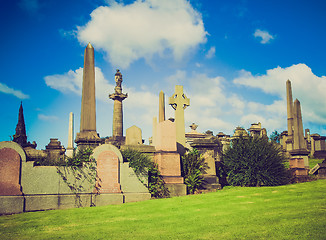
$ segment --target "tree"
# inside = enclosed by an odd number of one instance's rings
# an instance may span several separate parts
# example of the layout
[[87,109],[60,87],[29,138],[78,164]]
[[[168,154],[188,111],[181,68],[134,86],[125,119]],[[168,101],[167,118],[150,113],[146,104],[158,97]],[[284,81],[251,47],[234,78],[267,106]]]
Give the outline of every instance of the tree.
[[270,142],[265,138],[257,137],[245,137],[241,135],[239,137],[232,140],[230,148],[227,149],[223,155],[223,162],[227,177],[228,183],[235,186],[272,186],[285,184],[289,182],[290,176],[288,171],[283,164],[286,159],[280,146],[274,143]]
[[275,131],[271,133],[270,138],[271,141],[273,142],[280,143],[280,135],[275,129]]
[[184,181],[187,187],[187,191],[192,194],[200,187],[203,182],[203,176],[202,176],[204,172],[207,168],[207,164],[205,163],[205,159],[201,156],[197,149],[193,149],[193,150],[188,152],[181,158],[182,162],[182,176],[184,177]]

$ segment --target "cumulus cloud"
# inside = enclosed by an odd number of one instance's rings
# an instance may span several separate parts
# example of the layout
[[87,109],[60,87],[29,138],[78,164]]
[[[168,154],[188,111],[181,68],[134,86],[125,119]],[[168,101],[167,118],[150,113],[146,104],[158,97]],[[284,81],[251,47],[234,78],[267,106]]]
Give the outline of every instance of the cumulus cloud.
[[[67,73],[61,74],[50,75],[45,77],[44,78],[46,85],[63,93],[74,93],[81,96],[82,91],[83,69],[84,68],[80,68],[76,70],[69,70]],[[110,84],[108,80],[104,76],[100,68],[96,67],[95,66],[96,98],[102,101],[107,101],[109,92],[112,92],[114,89],[114,85]]]
[[24,99],[28,99],[29,97],[29,95],[25,94],[19,90],[16,90],[7,86],[6,84],[0,83],[0,92],[12,95],[22,100]]
[[216,49],[214,45],[213,47],[211,47],[208,51],[205,56],[207,59],[210,59],[214,57],[215,55]]
[[142,58],[149,62],[154,55],[163,56],[171,52],[175,60],[180,60],[192,49],[196,47],[200,44],[206,42],[206,34],[201,14],[194,9],[188,1],[184,0],[167,0],[163,1],[151,0],[145,0],[143,1],[136,1],[130,5],[125,5],[115,2],[109,6],[102,6],[95,9],[91,14],[91,19],[86,25],[77,27],[77,38],[83,44],[91,42],[95,49],[100,49],[105,52],[108,60],[115,66],[122,68],[126,68],[133,62]]
[[269,32],[258,29],[257,28],[254,34],[254,37],[259,38],[261,39],[260,43],[264,44],[269,43],[273,38],[274,40],[274,36],[269,33]]
[[[286,80],[291,80],[292,85],[293,99],[297,98],[300,100],[304,119],[308,122],[315,122],[321,124],[326,124],[326,111],[322,106],[326,106],[326,99],[324,96],[326,89],[326,76],[316,76],[308,66],[304,64],[297,64],[286,68],[277,67],[273,69],[267,70],[266,74],[262,75],[257,75],[255,76],[250,72],[243,70],[239,72],[239,76],[233,80],[234,83],[252,88],[257,88],[268,94],[271,94],[279,97],[285,104],[286,94]],[[281,105],[277,101],[275,104]],[[277,106],[275,106],[276,110]]]

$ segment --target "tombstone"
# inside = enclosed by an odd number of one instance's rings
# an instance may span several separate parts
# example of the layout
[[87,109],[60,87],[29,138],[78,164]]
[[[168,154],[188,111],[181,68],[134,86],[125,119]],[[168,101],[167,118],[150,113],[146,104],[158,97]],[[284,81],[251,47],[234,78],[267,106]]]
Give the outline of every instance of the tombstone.
[[312,134],[310,138],[311,140],[311,149],[310,154],[315,158],[321,159],[325,159],[326,157],[326,141],[325,143],[326,138],[325,136],[321,136],[318,134]]
[[15,146],[19,144],[12,142],[2,142],[0,146],[0,196],[13,196],[22,195],[20,182],[21,166],[21,156],[19,152],[20,146]]
[[8,214],[19,213],[23,212],[24,208],[24,198],[21,189],[21,161],[26,160],[26,156],[22,147],[18,144],[14,142],[0,142],[0,214]]
[[142,132],[140,128],[134,125],[133,126],[127,129],[126,132],[126,137],[125,144],[128,145],[141,145],[142,143]]
[[186,195],[186,186],[182,183],[184,183],[183,178],[181,175],[181,167],[180,156],[177,151],[176,134],[176,124],[167,119],[166,121],[160,122],[157,127],[157,140],[156,151],[154,155],[154,160],[157,165],[160,172],[164,180],[169,191],[171,196],[177,196]]

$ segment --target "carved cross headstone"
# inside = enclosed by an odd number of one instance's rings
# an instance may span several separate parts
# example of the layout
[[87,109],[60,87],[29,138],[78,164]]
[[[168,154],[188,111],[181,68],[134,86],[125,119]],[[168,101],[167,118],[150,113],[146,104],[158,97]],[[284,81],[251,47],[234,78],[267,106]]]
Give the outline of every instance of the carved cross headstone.
[[186,96],[183,92],[183,86],[181,85],[176,85],[175,88],[175,93],[169,99],[169,103],[175,111],[176,132],[177,143],[182,144],[180,145],[185,146],[186,143],[185,138],[185,128],[184,113],[184,109],[188,106],[190,105],[190,99],[186,97]]

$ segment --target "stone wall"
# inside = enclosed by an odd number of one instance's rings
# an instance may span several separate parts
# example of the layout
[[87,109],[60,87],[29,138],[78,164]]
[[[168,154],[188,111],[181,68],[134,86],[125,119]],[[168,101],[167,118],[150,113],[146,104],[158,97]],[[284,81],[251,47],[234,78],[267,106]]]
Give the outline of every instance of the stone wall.
[[[99,146],[97,151],[94,148],[94,152],[100,152],[109,149],[119,154],[118,182],[121,186],[119,193],[108,193],[98,194],[95,188],[95,181],[89,181],[84,177],[76,180],[76,174],[80,174],[87,176],[95,175],[86,165],[79,171],[75,173],[68,167],[42,166],[34,166],[34,161],[26,161],[26,155],[23,148],[15,142],[0,142],[0,151],[11,154],[13,151],[15,157],[18,158],[18,164],[14,163],[17,169],[14,174],[11,173],[9,177],[4,174],[0,175],[0,185],[12,185],[12,182],[17,185],[18,193],[12,194],[6,190],[0,189],[0,214],[7,214],[54,209],[60,209],[106,205],[113,204],[119,204],[129,202],[140,201],[150,199],[150,194],[145,186],[147,182],[144,179],[144,184],[139,181],[132,168],[129,167],[129,163],[123,163],[122,157],[118,149],[111,145],[107,144]],[[0,154],[0,172],[8,167],[9,161],[3,157],[6,154]],[[77,191],[72,190],[72,186],[78,187]],[[58,174],[58,169],[62,174]]]

